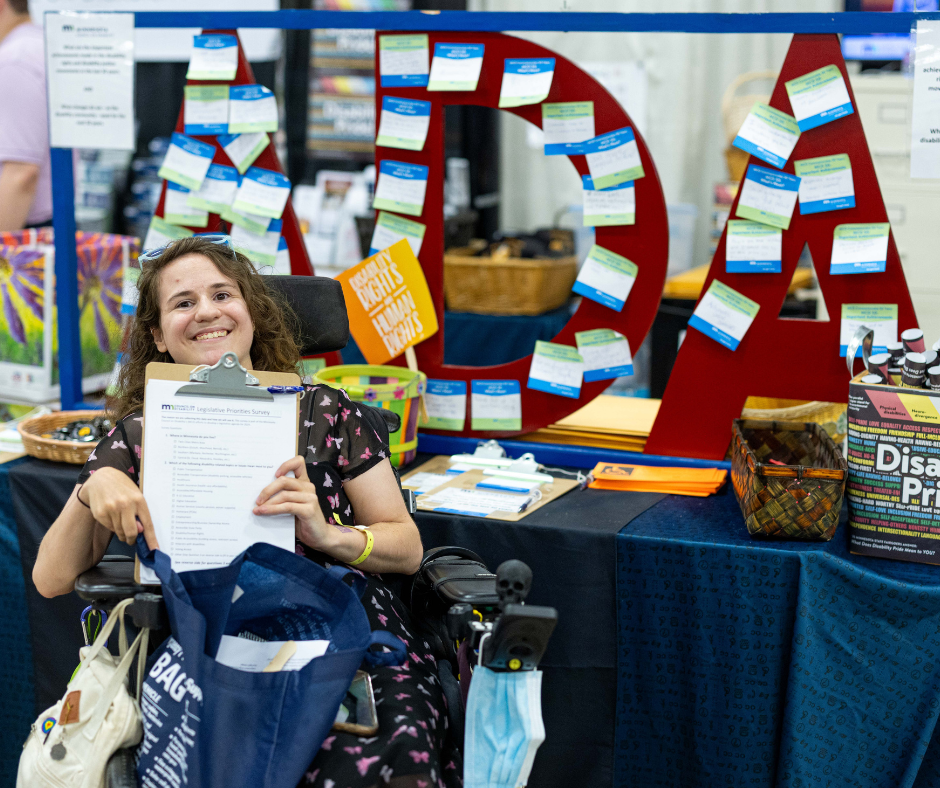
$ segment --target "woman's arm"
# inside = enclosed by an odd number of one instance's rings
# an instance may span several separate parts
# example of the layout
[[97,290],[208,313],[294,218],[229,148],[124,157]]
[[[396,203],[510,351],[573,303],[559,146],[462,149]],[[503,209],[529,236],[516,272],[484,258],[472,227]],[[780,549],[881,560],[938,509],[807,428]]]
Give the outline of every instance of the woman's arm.
[[[419,567],[423,552],[419,533],[405,506],[401,493],[388,460],[384,460],[355,478],[344,483],[344,488],[355,512],[358,524],[368,526],[374,537],[373,549],[368,558],[357,566],[366,571],[377,573],[386,572],[414,574]],[[258,499],[253,513],[260,515],[294,514],[298,538],[305,544],[348,564],[361,556],[367,543],[366,535],[356,529],[328,524],[320,508],[315,488],[308,480],[304,458],[298,455],[282,465],[275,474],[278,478],[264,489]],[[294,479],[285,475],[294,471]]]
[[76,485],[62,511],[42,540],[32,574],[33,582],[41,595],[51,597],[71,592],[78,576],[101,561],[113,534],[128,544],[134,544],[139,533],[143,533],[148,546],[156,549],[157,543],[151,518],[142,494],[137,486],[126,474],[111,467],[102,467],[89,477],[83,485]]
[[39,593],[45,597],[52,597],[72,592],[76,578],[83,572],[97,564],[104,555],[112,534],[96,522],[89,509],[77,500],[78,491],[82,489],[82,485],[76,485],[62,511],[42,539],[32,573],[32,579]]

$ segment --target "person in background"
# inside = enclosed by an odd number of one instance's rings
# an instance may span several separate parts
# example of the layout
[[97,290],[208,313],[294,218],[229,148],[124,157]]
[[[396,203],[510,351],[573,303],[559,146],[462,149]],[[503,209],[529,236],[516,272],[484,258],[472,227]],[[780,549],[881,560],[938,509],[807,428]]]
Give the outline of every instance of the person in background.
[[42,28],[31,23],[28,8],[28,0],[0,0],[0,231],[11,231],[50,223],[52,215],[52,202],[43,33]]

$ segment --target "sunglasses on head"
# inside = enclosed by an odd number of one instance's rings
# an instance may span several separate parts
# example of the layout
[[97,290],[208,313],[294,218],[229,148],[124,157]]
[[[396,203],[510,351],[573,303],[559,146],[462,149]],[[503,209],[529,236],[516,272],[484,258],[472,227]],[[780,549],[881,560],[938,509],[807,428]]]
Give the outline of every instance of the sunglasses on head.
[[[175,240],[160,247],[144,251],[138,256],[138,261],[141,266],[158,258],[175,242]],[[201,233],[194,236],[208,241],[212,243],[233,249],[230,235],[218,233]]]

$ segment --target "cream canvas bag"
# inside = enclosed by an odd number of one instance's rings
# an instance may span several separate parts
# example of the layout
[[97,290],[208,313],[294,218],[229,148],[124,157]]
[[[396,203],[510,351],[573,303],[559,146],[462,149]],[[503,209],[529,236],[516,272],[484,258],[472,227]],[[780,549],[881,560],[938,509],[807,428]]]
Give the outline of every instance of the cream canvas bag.
[[[143,629],[128,649],[123,617],[133,598],[120,602],[93,644],[80,649],[81,665],[68,685],[64,698],[40,715],[32,726],[20,759],[16,788],[104,788],[107,762],[116,749],[138,744],[142,734],[141,714],[138,701],[127,690],[127,676],[135,655],[139,652],[138,683],[143,674],[149,630]],[[117,621],[120,621],[120,660],[116,660],[104,646]]]

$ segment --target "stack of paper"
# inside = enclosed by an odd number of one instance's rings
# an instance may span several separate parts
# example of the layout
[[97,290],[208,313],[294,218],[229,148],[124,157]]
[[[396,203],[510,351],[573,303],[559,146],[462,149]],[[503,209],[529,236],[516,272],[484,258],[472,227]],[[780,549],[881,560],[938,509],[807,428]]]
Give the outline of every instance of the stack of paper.
[[716,493],[726,481],[727,470],[674,467],[660,467],[619,464],[602,462],[597,464],[592,472],[593,479],[588,486],[597,489],[655,492],[703,497]]
[[554,424],[520,437],[520,440],[547,443],[555,443],[596,447],[627,451],[642,452],[659,409],[661,400],[601,395],[576,412]]

